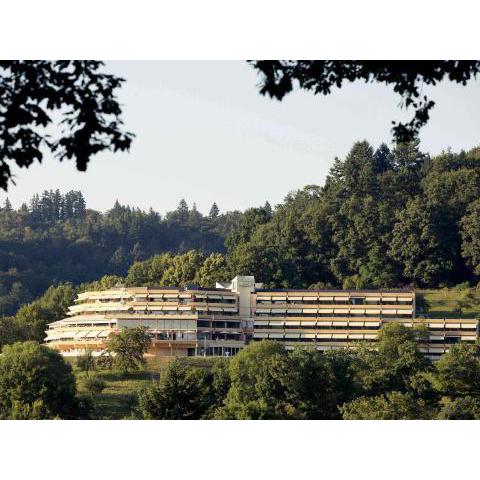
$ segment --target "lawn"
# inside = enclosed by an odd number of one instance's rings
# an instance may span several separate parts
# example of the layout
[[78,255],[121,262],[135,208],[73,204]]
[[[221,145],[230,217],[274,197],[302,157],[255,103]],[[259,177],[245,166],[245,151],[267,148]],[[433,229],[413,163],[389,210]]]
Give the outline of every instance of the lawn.
[[[96,370],[88,375],[96,375],[102,378],[106,382],[106,387],[101,394],[91,397],[84,387],[85,372],[79,370],[74,359],[70,359],[77,381],[77,387],[79,395],[92,398],[94,406],[94,410],[91,416],[95,419],[118,419],[131,418],[136,402],[136,393],[141,389],[153,381],[158,381],[163,371],[171,359],[167,357],[147,358],[147,364],[144,370],[133,372],[126,375],[114,369],[110,370]],[[184,360],[190,365],[205,369],[211,360],[201,357],[188,357]]]
[[417,315],[422,316],[454,318],[471,318],[480,317],[480,289],[472,288],[442,288],[444,289],[426,290],[416,290],[417,306]]

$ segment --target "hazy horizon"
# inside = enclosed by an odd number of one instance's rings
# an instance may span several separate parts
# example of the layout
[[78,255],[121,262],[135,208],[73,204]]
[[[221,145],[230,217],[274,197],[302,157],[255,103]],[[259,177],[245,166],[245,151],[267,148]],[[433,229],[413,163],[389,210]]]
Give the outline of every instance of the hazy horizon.
[[[344,157],[355,141],[366,139],[376,147],[383,142],[391,145],[391,121],[411,118],[413,112],[400,109],[400,97],[383,85],[358,83],[348,84],[326,97],[295,91],[280,103],[258,94],[256,71],[245,62],[233,61],[119,61],[107,62],[106,70],[127,79],[118,96],[124,109],[125,128],[137,134],[130,153],[105,153],[92,158],[86,173],[77,171],[73,161],[60,162],[46,156],[42,164],[35,163],[28,169],[12,168],[17,186],[10,186],[9,191],[0,193],[1,203],[7,196],[16,208],[44,189],[81,190],[90,208],[104,211],[112,207],[115,201],[144,209],[153,208],[161,213],[175,209],[182,197],[191,205],[195,202],[200,212],[207,213],[214,200],[222,211],[239,210],[269,202],[274,205],[282,201],[286,194],[307,184],[322,184],[335,157]],[[479,144],[480,110],[480,82],[471,81],[466,87],[445,83],[425,89],[436,102],[429,123],[420,133],[422,151],[437,154],[449,147],[456,151],[469,149]]]

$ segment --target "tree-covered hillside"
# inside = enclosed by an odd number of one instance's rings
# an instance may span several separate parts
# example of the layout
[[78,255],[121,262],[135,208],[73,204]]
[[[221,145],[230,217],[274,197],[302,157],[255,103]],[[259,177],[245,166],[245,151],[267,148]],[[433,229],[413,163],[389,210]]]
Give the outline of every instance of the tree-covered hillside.
[[163,252],[183,253],[193,248],[205,253],[225,251],[224,240],[228,233],[238,224],[241,217],[241,212],[229,212],[220,214],[215,204],[209,216],[203,216],[194,205],[190,208],[183,199],[176,210],[166,214],[164,218],[152,210],[146,212],[116,203],[111,210],[104,213],[88,209],[81,192],[71,191],[63,195],[57,190],[34,196],[28,205],[24,204],[17,210],[13,209],[8,200],[0,211],[0,315],[12,315],[21,304],[32,300],[40,295],[51,285],[61,282],[71,282],[76,284],[97,279],[107,274],[125,275],[130,264]]
[[245,212],[242,225],[227,239],[228,251],[227,261],[231,271],[255,275],[258,280],[274,286],[292,287],[339,286],[346,288],[379,288],[404,286],[431,287],[454,285],[465,282],[478,282],[480,269],[480,148],[458,153],[447,151],[433,158],[420,151],[417,144],[400,145],[391,150],[384,145],[375,150],[367,141],[355,143],[345,159],[336,159],[323,187],[312,185],[288,195],[283,204],[277,206],[272,216],[262,208]]

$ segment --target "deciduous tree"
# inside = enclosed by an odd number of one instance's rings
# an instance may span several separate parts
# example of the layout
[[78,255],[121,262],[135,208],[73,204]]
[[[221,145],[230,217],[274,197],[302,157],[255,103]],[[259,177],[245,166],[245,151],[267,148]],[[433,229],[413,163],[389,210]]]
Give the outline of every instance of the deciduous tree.
[[393,391],[385,394],[372,397],[360,397],[348,403],[344,404],[341,408],[342,415],[344,420],[406,420],[427,419],[432,418],[433,413],[426,406],[424,401],[416,399],[410,394]]
[[64,419],[75,418],[79,413],[79,403],[76,396],[76,383],[71,368],[58,353],[33,341],[4,346],[0,359],[0,417],[4,419],[13,418],[51,418],[58,417]]
[[150,335],[147,328],[143,326],[132,328],[126,328],[115,334],[110,336],[107,345],[107,350],[114,358],[115,364],[122,372],[127,373],[132,370],[137,370],[145,365],[145,360],[144,356],[152,342]]

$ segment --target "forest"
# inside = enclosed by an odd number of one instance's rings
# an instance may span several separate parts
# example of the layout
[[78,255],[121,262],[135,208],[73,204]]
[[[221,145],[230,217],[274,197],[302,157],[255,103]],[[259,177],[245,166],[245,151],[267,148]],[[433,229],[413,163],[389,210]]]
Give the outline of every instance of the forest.
[[152,210],[145,212],[116,202],[112,209],[103,213],[88,208],[81,192],[45,192],[15,210],[7,200],[0,213],[0,336],[6,344],[9,338],[41,341],[45,324],[58,318],[77,292],[89,288],[103,288],[120,282],[126,285],[187,285],[213,286],[216,281],[227,280],[238,274],[253,275],[268,286],[290,288],[391,288],[409,286],[425,288],[477,285],[480,274],[480,147],[456,153],[448,150],[434,156],[421,152],[418,143],[400,144],[391,149],[384,144],[375,148],[365,140],[354,144],[344,159],[336,158],[323,185],[310,185],[288,194],[282,203],[223,213],[215,203],[206,217],[182,200],[177,209],[163,216]]
[[204,253],[225,252],[224,239],[233,228],[239,224],[242,215],[239,211],[220,214],[216,204],[212,205],[210,216],[203,216],[193,204],[190,208],[183,199],[176,210],[166,214],[163,218],[151,209],[147,212],[127,206],[122,206],[118,201],[105,214],[88,208],[80,191],[72,191],[62,194],[57,190],[34,195],[29,203],[13,209],[8,199],[0,212],[0,315],[13,315],[21,304],[28,302],[44,293],[50,285],[67,282],[77,285],[83,282],[95,280],[107,274],[124,276],[132,263],[146,259],[160,252],[182,253],[194,248]]

